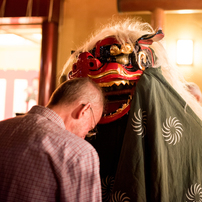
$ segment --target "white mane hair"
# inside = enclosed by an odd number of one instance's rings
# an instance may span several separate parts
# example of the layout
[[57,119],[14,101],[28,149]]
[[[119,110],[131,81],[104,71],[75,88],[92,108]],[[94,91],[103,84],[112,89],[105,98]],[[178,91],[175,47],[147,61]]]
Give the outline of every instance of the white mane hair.
[[[62,75],[70,68],[70,70],[72,65],[76,60],[76,59],[81,52],[87,52],[95,47],[95,44],[99,41],[110,36],[114,36],[121,44],[130,43],[133,47],[137,39],[143,35],[148,34],[153,34],[158,30],[153,30],[150,24],[146,22],[142,22],[141,20],[137,19],[131,19],[127,18],[127,19],[115,21],[111,22],[98,30],[86,43],[75,51],[69,58],[64,66],[63,70]],[[185,101],[199,117],[202,121],[202,107],[198,101],[195,98],[189,91],[187,87],[187,82],[184,78],[178,67],[173,65],[170,63],[165,48],[164,50],[163,41],[163,40],[154,43],[150,46],[154,51],[158,59],[155,64],[152,68],[156,68],[161,66],[163,76]],[[186,106],[185,108],[185,114],[186,112]]]

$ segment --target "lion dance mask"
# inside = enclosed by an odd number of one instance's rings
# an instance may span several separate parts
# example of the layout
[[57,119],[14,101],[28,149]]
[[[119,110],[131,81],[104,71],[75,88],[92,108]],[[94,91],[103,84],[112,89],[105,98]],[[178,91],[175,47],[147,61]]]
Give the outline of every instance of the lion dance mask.
[[72,71],[70,71],[68,76],[70,80],[71,79],[81,77],[89,77],[97,83],[104,89],[105,95],[107,99],[107,105],[105,114],[102,117],[99,123],[102,124],[108,123],[116,120],[128,113],[134,90],[135,84],[139,79],[145,69],[148,68],[153,67],[155,62],[156,58],[154,51],[149,47],[152,43],[157,41],[163,38],[163,34],[160,29],[157,33],[153,34],[147,34],[142,36],[136,40],[134,44],[132,44],[126,41],[122,44],[117,40],[115,36],[110,36],[98,41],[95,45],[95,47],[87,52],[83,52],[79,54],[77,61],[73,64]]
[[[90,142],[98,152],[100,160],[100,173],[102,185],[102,194],[103,202],[132,201],[147,201],[147,197],[151,198],[150,201],[160,201],[153,198],[154,196],[158,199],[165,194],[163,187],[171,187],[168,191],[169,198],[177,196],[169,193],[173,191],[172,186],[168,186],[168,179],[163,177],[170,175],[166,169],[160,170],[162,161],[156,162],[160,155],[173,153],[173,145],[169,148],[164,141],[164,137],[174,141],[174,137],[168,138],[170,133],[169,124],[177,126],[178,139],[184,130],[178,120],[187,122],[184,118],[177,120],[176,117],[180,114],[184,117],[186,109],[174,108],[185,101],[179,99],[183,98],[202,119],[202,110],[194,99],[190,98],[190,94],[183,88],[184,84],[181,80],[176,67],[170,66],[161,40],[164,36],[163,32],[159,29],[156,33],[148,23],[126,20],[126,21],[107,26],[96,34],[80,48],[73,52],[63,69],[66,70],[70,65],[71,69],[67,75],[68,79],[72,79],[82,77],[89,77],[103,88],[107,102],[105,111],[98,125],[98,132],[96,136],[86,140]],[[198,126],[194,126],[195,121],[191,122],[189,118],[189,123],[183,124],[187,127],[188,132],[194,129],[198,130]],[[159,159],[168,159],[168,155]],[[176,183],[180,181],[175,175]],[[175,118],[171,120],[173,112]],[[172,155],[176,158],[181,155]],[[162,131],[161,127],[167,125]],[[177,166],[172,163],[167,165]],[[161,107],[159,103],[165,103]],[[171,184],[175,183],[169,179]],[[175,132],[174,127],[171,132]],[[161,173],[161,178],[157,175]],[[179,152],[181,152],[179,143]],[[167,117],[170,117],[167,122]],[[161,185],[156,187],[154,185]],[[163,179],[159,181],[155,180]]]

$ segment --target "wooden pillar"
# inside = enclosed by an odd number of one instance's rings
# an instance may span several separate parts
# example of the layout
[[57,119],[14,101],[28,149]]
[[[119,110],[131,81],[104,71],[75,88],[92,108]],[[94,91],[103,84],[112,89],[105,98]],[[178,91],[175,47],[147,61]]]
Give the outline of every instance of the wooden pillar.
[[42,23],[42,40],[41,55],[40,74],[39,87],[39,91],[38,104],[44,106],[47,104],[50,97],[52,93],[55,89],[56,81],[56,70],[57,56],[58,36],[58,24],[54,22],[50,22],[46,21]]
[[164,10],[160,8],[157,8],[152,11],[151,20],[151,24],[153,28],[153,29],[157,31],[158,29],[162,29],[164,32],[165,21],[165,17]]

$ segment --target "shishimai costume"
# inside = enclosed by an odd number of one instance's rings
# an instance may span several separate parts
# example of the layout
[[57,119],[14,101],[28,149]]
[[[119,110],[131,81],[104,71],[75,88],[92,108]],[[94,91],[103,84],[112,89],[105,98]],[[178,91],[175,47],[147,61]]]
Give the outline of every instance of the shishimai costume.
[[104,90],[107,101],[105,112],[98,126],[98,133],[95,137],[88,140],[96,149],[100,158],[100,172],[102,183],[102,191],[103,201],[121,202],[122,201],[140,202],[149,201],[155,202],[188,201],[202,201],[202,109],[200,105],[186,88],[186,82],[177,68],[169,64],[168,58],[162,42],[164,35],[161,29],[155,32],[148,23],[128,19],[122,22],[112,23],[101,29],[82,46],[72,54],[65,65],[63,75],[65,71],[69,79],[81,77],[89,77],[100,85]]

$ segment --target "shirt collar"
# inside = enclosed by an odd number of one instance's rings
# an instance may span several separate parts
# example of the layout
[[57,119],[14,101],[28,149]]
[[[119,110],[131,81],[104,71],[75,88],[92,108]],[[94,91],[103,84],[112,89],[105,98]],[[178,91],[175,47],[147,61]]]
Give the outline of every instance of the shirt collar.
[[39,114],[45,117],[51,121],[55,123],[64,129],[66,129],[65,125],[62,119],[57,113],[50,109],[46,107],[38,105],[36,105],[32,107],[28,113],[34,113]]

